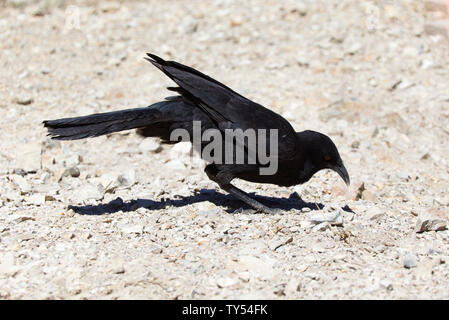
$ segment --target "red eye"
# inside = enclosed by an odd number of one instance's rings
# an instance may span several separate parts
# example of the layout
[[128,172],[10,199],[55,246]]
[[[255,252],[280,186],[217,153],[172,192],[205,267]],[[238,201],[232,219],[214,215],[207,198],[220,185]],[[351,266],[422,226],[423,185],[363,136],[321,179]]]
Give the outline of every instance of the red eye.
[[325,161],[330,161],[331,159],[332,158],[328,155],[325,155],[324,158]]

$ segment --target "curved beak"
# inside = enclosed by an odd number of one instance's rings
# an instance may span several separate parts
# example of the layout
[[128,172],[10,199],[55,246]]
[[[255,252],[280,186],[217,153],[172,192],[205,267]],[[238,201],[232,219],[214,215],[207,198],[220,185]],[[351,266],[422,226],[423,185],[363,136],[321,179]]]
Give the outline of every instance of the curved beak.
[[349,175],[342,161],[340,164],[336,166],[331,168],[332,170],[336,171],[348,186],[350,185],[350,180]]

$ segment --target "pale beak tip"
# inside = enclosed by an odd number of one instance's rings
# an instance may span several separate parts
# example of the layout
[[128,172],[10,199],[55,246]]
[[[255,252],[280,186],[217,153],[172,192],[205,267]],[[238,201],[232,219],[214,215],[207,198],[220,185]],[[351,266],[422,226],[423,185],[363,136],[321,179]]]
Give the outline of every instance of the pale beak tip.
[[350,186],[350,178],[348,173],[344,165],[342,164],[339,166],[334,168],[334,172],[335,170],[340,176],[346,184],[348,186]]

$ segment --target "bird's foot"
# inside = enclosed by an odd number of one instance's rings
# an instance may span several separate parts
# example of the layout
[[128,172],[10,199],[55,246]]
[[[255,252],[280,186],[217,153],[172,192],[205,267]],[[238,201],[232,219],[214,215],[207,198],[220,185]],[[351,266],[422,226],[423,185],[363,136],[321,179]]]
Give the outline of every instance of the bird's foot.
[[246,209],[240,208],[233,211],[233,214],[268,214],[272,215],[277,214],[283,214],[284,212],[283,210],[279,209],[275,209],[264,206],[264,208],[250,208]]
[[279,214],[283,214],[284,212],[283,210],[279,209],[271,208],[264,206],[265,207],[256,209],[256,213],[261,213],[273,215]]

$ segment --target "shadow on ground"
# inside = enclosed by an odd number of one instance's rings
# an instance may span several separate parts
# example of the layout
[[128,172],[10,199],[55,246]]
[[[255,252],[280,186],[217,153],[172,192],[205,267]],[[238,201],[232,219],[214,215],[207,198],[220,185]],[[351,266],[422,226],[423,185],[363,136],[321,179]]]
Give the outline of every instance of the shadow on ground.
[[[113,200],[106,204],[78,206],[71,205],[67,208],[74,210],[76,213],[84,215],[98,215],[115,213],[121,211],[125,212],[137,210],[139,208],[145,208],[151,210],[159,210],[168,207],[181,207],[199,202],[208,201],[213,203],[218,207],[223,207],[226,212],[231,213],[253,213],[256,211],[231,195],[224,194],[211,189],[203,189],[190,196],[182,197],[178,197],[175,199],[163,199],[158,201],[147,199],[142,199],[132,200],[125,202],[120,198]],[[321,210],[324,206],[320,203],[312,203],[303,201],[295,191],[287,198],[281,198],[260,196],[252,194],[254,198],[272,208],[287,211],[294,209],[299,210],[306,207],[312,210]]]

